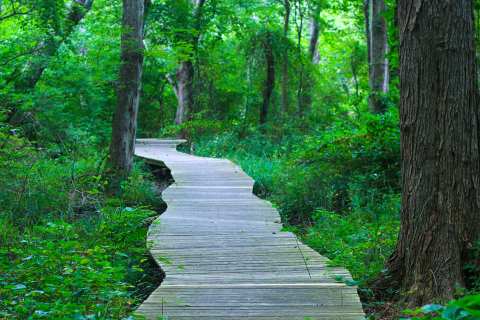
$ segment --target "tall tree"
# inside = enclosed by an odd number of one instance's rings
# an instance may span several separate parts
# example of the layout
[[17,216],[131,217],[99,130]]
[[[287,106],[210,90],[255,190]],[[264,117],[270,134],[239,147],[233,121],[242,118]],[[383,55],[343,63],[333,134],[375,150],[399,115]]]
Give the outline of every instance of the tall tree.
[[382,113],[387,109],[381,98],[383,94],[387,93],[389,89],[389,65],[387,57],[388,48],[387,25],[384,15],[386,7],[385,0],[365,0],[365,16],[368,53],[369,71],[369,80],[371,92],[369,99],[370,110],[374,113]]
[[464,265],[468,262],[469,250],[479,237],[480,223],[480,158],[479,129],[480,113],[478,96],[475,54],[473,9],[471,0],[448,0],[422,1],[400,0],[398,6],[400,37],[400,60],[402,184],[401,230],[397,247],[387,265],[391,279],[386,280],[391,286],[394,281],[408,294],[408,300],[413,305],[423,304],[436,299],[446,300],[452,298],[458,286],[465,286],[465,274]]
[[306,7],[305,8],[306,1],[302,0],[295,0],[295,17],[297,36],[297,56],[300,63],[298,74],[299,82],[298,80],[297,99],[297,110],[300,115],[304,115],[306,112],[304,100],[306,85],[307,87],[309,83],[309,79],[305,75],[306,68],[304,56],[304,51],[302,46],[303,38],[303,34],[305,21]]
[[197,50],[200,37],[200,31],[203,8],[207,0],[191,0],[193,8],[193,24],[189,35],[185,45],[190,48],[186,50],[189,51],[185,56],[185,58],[181,61],[174,81],[170,76],[169,80],[173,87],[178,103],[175,120],[175,124],[182,124],[187,118],[192,109],[194,102],[193,93],[194,71],[194,56]]
[[284,0],[283,5],[284,3],[284,23],[283,30],[284,42],[282,66],[282,72],[281,95],[281,109],[282,113],[288,112],[289,100],[288,92],[289,72],[289,59],[288,38],[289,28],[290,22],[291,8],[290,0]]
[[110,183],[109,187],[111,192],[118,192],[121,181],[127,178],[132,169],[137,123],[137,117],[140,95],[141,80],[144,55],[143,34],[144,36],[144,17],[145,7],[144,0],[123,0],[122,36],[121,41],[121,63],[119,77],[119,82],[117,96],[117,107],[113,118],[112,129],[112,139],[110,148],[109,169],[109,173]]
[[319,21],[320,9],[318,9],[313,12],[310,23],[310,34],[309,49],[308,51],[311,62],[315,64],[318,63],[319,58],[318,47],[318,43],[320,32],[320,25]]
[[[308,54],[310,61],[311,66],[315,66],[319,61],[318,44],[320,33],[320,13],[321,9],[320,4],[314,4],[312,9],[310,20],[310,37],[308,50]],[[306,113],[307,111],[311,109],[312,101],[312,92],[315,80],[314,79],[313,70],[311,69],[307,71],[305,78],[305,82],[301,98],[301,106],[302,113]]]
[[263,46],[265,61],[265,81],[263,91],[263,97],[262,106],[260,110],[260,124],[264,124],[268,121],[268,116],[271,99],[275,84],[275,58],[273,48],[273,36],[271,31],[267,31],[263,40]]

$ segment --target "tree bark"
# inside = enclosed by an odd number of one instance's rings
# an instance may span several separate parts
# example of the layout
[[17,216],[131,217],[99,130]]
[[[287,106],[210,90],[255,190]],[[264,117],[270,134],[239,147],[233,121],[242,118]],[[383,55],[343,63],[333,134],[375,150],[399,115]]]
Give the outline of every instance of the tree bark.
[[371,112],[376,113],[382,113],[386,111],[386,107],[381,96],[389,91],[389,64],[386,56],[388,52],[388,48],[387,25],[386,20],[383,15],[386,9],[384,0],[367,0],[365,3],[366,25],[369,59],[369,80],[371,92],[369,98],[369,104]]
[[468,251],[479,237],[480,223],[480,168],[479,123],[480,118],[475,55],[473,9],[471,0],[422,0],[418,1],[400,0],[398,7],[400,38],[400,81],[401,101],[400,105],[402,170],[402,191],[401,228],[397,249],[386,265],[391,278],[386,280],[390,285],[395,280],[407,295],[408,302],[412,305],[420,305],[437,300],[447,300],[453,298],[457,287],[466,285],[464,265],[468,262]]
[[306,83],[308,83],[308,79],[305,79],[305,61],[303,55],[302,42],[303,36],[304,22],[305,14],[303,6],[303,1],[297,0],[295,9],[296,9],[297,37],[297,53],[299,62],[300,62],[298,87],[297,92],[297,105],[298,113],[301,117],[307,113],[305,102],[305,91]]
[[281,112],[284,114],[288,112],[289,106],[288,86],[289,82],[289,57],[288,42],[288,38],[290,19],[291,9],[290,0],[284,0],[284,11],[285,9],[284,18],[284,27],[283,32],[285,44],[283,52],[282,71],[281,97]]
[[266,75],[264,87],[263,92],[263,98],[262,107],[260,111],[260,124],[262,125],[266,123],[268,119],[269,108],[272,95],[275,83],[275,65],[273,49],[272,37],[272,33],[267,33],[263,46],[264,46],[264,51],[266,67]]
[[137,118],[140,95],[141,80],[144,55],[143,37],[144,19],[144,0],[123,0],[122,36],[121,43],[121,62],[119,78],[119,83],[117,95],[117,107],[113,118],[112,129],[112,140],[110,148],[109,168],[110,180],[109,188],[111,192],[116,193],[120,192],[120,183],[127,178],[130,173],[132,168],[137,124]]
[[314,16],[312,16],[310,24],[310,32],[309,51],[309,56],[313,64],[317,64],[319,62],[318,43],[320,32],[319,15],[318,11]]
[[195,67],[193,62],[198,47],[200,36],[200,23],[202,16],[202,11],[206,0],[192,0],[194,23],[193,28],[195,31],[190,40],[194,51],[184,60],[180,62],[180,65],[176,73],[176,82],[174,86],[174,89],[176,93],[177,101],[177,108],[175,120],[175,124],[180,125],[188,119],[189,115],[193,108],[194,102],[194,96],[193,92],[194,88],[194,83]]
[[182,61],[176,75],[177,82],[175,90],[177,98],[178,103],[175,120],[175,124],[180,125],[187,119],[192,107],[193,103],[193,87],[194,69],[192,61]]

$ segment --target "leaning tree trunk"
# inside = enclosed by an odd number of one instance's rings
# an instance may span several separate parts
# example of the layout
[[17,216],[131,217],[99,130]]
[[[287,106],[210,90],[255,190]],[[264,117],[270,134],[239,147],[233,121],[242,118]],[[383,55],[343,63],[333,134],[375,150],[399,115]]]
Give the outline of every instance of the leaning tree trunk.
[[386,111],[386,107],[382,99],[382,95],[388,92],[389,88],[389,64],[386,56],[388,51],[387,24],[384,15],[386,9],[384,0],[366,0],[365,4],[366,24],[366,29],[368,45],[369,63],[369,80],[371,92],[369,98],[369,102],[370,110],[374,113],[382,113]]
[[411,305],[419,305],[436,300],[447,300],[453,297],[457,288],[466,284],[464,267],[467,262],[469,249],[479,237],[480,223],[480,162],[479,129],[480,112],[477,88],[474,35],[473,9],[471,0],[424,0],[418,1],[400,0],[398,8],[400,31],[400,60],[402,183],[401,229],[397,248],[387,265],[391,277],[385,281],[391,285],[396,279]]
[[143,52],[144,0],[123,0],[122,38],[121,41],[121,61],[118,92],[117,95],[117,108],[114,115],[112,127],[112,140],[110,149],[109,168],[109,173],[110,183],[109,188],[111,192],[116,193],[120,192],[120,182],[127,178],[132,169],[135,141],[137,122],[137,116],[139,103],[143,61]]
[[284,18],[284,41],[285,43],[283,51],[282,71],[281,94],[281,112],[284,114],[288,112],[289,106],[288,86],[289,82],[289,59],[288,40],[288,36],[290,20],[291,9],[290,0],[284,0],[284,11],[285,9]]
[[264,51],[266,67],[266,75],[264,87],[263,92],[263,99],[262,106],[260,112],[260,124],[265,124],[268,118],[269,108],[274,87],[275,83],[275,65],[273,49],[272,36],[269,32],[264,41]]

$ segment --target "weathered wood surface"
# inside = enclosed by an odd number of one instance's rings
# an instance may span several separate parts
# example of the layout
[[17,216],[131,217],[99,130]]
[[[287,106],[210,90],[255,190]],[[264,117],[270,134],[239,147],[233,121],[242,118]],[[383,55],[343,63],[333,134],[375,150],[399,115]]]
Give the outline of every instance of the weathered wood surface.
[[175,151],[179,140],[137,140],[136,155],[154,161],[162,161],[171,171],[176,182],[162,193],[169,208],[150,229],[151,252],[166,274],[164,282],[139,308],[138,313],[150,319],[201,319],[287,319],[291,320],[318,319],[363,319],[364,315],[356,289],[337,281],[339,278],[350,279],[350,275],[345,269],[327,267],[328,260],[297,240],[294,234],[281,231],[280,217],[276,209],[268,202],[260,199],[251,193],[254,181],[233,163],[227,160],[198,157]]

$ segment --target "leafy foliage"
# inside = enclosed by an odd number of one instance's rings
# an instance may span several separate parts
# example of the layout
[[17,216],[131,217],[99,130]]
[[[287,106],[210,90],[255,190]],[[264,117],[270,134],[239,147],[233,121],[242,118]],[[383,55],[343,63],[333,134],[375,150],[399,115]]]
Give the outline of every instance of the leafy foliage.
[[27,232],[21,234],[3,218],[1,222],[1,234],[15,236],[15,239],[10,238],[7,245],[0,248],[0,292],[0,316],[7,319],[27,318],[32,319],[101,319],[112,318],[119,319],[128,315],[131,310],[138,302],[133,292],[134,286],[144,278],[142,266],[147,260],[148,251],[145,247],[146,226],[141,222],[153,214],[148,210],[126,208],[122,209],[105,207],[99,217],[90,218],[88,224],[61,220],[54,220],[42,225],[37,225]]
[[406,313],[415,317],[411,318],[403,318],[406,319],[439,320],[474,320],[480,318],[480,295],[475,295],[467,296],[458,300],[454,300],[445,306],[434,304],[426,305],[416,310],[407,310]]
[[[157,213],[149,209],[160,207],[152,183],[138,168],[124,186],[124,196],[120,199],[107,199],[103,194],[103,183],[100,173],[102,159],[91,147],[84,145],[71,145],[62,150],[51,149],[45,150],[40,149],[7,127],[0,129],[0,187],[2,191],[0,197],[0,298],[0,317],[6,319],[91,319],[119,319],[127,316],[141,300],[145,293],[155,288],[158,280],[151,277],[147,271],[152,267],[145,241],[148,224],[144,221]],[[138,208],[125,207],[129,204]],[[142,204],[149,207],[138,207]]]

